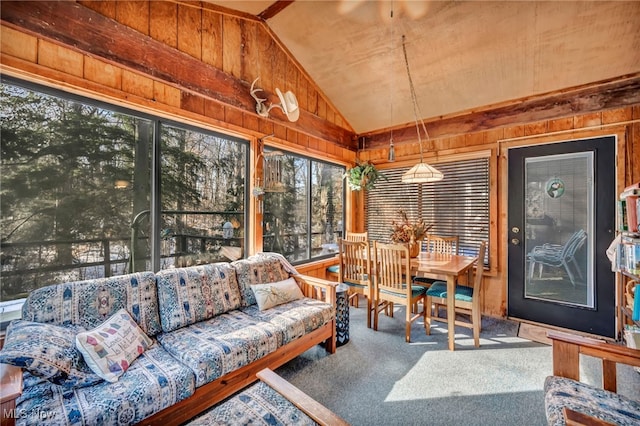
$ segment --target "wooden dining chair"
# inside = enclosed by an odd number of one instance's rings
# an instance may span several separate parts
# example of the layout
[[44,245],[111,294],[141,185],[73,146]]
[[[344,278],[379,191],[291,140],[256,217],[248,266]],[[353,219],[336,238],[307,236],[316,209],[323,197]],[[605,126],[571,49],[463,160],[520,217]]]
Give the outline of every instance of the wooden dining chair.
[[427,252],[438,253],[459,254],[459,236],[440,236],[432,234],[428,234],[424,240],[423,247]]
[[[420,249],[430,253],[459,254],[459,236],[440,236],[433,234],[427,234]],[[415,285],[421,285],[428,289],[436,280],[433,278],[420,276],[416,276],[412,278]],[[414,306],[414,312],[417,312],[419,308]]]
[[[349,286],[349,303],[353,298],[357,299],[361,293],[367,300],[367,327],[371,329],[371,317],[373,302],[373,285],[371,271],[370,247],[368,241],[351,241],[339,239],[339,282]],[[355,304],[356,308],[359,305]]]
[[[368,232],[356,233],[347,231],[345,236],[345,240],[352,241],[368,241]],[[332,265],[327,267],[326,271],[328,279],[338,279],[339,273],[339,264],[337,265]],[[357,307],[358,307],[358,298],[353,298],[350,303]]]
[[439,316],[439,305],[446,305],[447,301],[447,283],[443,281],[435,281],[426,292],[426,297],[425,306],[429,307],[434,304],[434,315],[431,314],[431,309],[426,309],[426,326],[427,334],[430,334],[430,329],[432,321],[438,321],[447,323],[453,320],[455,325],[463,326],[473,330],[474,345],[479,348],[479,337],[481,329],[481,317],[480,294],[483,277],[483,270],[484,258],[486,250],[486,242],[482,241],[480,245],[478,253],[478,259],[476,263],[472,286],[456,285],[454,297],[455,303],[455,314],[459,313],[468,316],[469,321],[459,320],[456,318],[447,318]]
[[367,231],[359,233],[347,231],[346,234],[345,239],[349,241],[368,241],[368,233]]
[[389,307],[397,303],[405,306],[405,341],[410,343],[411,324],[417,319],[421,317],[425,320],[425,331],[426,329],[426,314],[424,308],[421,313],[414,314],[411,307],[422,301],[424,306],[425,294],[425,287],[412,285],[410,260],[408,246],[400,244],[384,244],[376,241],[373,248],[375,273],[374,288],[374,298],[373,313],[374,317],[373,326],[374,330],[378,330],[378,317],[380,312],[385,311],[389,316],[393,317],[393,312],[389,313]]
[[[364,242],[368,241],[368,233],[367,231],[359,233],[355,232],[346,231],[345,239],[349,241]],[[351,305],[357,308],[359,307],[359,297],[350,297],[349,301]],[[349,295],[353,296],[353,292]],[[339,272],[339,265],[338,270]]]
[[[424,240],[421,248],[425,251],[431,253],[459,254],[459,236],[440,236],[432,234],[428,234]],[[428,288],[435,280],[431,278],[416,276],[414,279],[414,284],[422,285]]]

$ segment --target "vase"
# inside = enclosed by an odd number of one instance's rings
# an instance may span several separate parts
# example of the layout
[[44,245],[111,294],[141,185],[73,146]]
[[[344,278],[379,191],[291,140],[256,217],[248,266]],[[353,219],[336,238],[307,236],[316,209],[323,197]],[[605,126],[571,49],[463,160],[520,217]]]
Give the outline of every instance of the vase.
[[418,256],[420,252],[421,247],[421,243],[419,240],[417,241],[412,237],[408,243],[407,244],[409,251],[409,256],[413,258]]

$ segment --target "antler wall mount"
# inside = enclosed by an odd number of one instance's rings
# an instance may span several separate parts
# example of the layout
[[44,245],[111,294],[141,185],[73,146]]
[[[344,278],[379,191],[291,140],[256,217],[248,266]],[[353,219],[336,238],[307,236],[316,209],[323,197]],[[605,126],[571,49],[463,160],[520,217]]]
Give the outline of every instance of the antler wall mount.
[[268,107],[265,103],[268,99],[258,97],[257,92],[265,90],[255,87],[255,85],[260,78],[258,76],[252,83],[250,91],[251,96],[256,100],[256,112],[262,117],[269,118],[269,112],[274,108],[279,108],[286,116],[289,121],[294,122],[298,120],[300,112],[296,96],[290,91],[288,91],[283,94],[279,88],[274,88],[280,100],[280,104],[271,103]]

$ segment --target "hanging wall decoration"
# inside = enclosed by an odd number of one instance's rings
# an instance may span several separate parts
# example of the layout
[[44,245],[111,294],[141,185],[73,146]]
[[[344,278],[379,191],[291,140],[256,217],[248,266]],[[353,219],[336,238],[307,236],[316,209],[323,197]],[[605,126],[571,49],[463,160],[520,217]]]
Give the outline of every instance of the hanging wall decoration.
[[560,198],[564,194],[565,190],[565,184],[563,180],[559,178],[555,177],[555,178],[550,179],[546,182],[545,187],[546,192],[549,197],[554,198]]

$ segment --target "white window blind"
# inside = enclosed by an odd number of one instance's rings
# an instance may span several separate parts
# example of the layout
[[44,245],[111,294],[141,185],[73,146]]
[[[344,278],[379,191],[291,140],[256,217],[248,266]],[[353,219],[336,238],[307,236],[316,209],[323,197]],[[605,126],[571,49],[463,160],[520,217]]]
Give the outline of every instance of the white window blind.
[[[410,168],[385,169],[383,173],[388,179],[378,180],[374,189],[366,192],[365,214],[366,226],[371,239],[386,242],[390,241],[392,221],[400,219],[397,213],[400,209],[406,211],[411,222],[423,217],[425,222],[434,224],[429,233],[445,236],[459,236],[460,246],[460,254],[469,255],[476,255],[481,241],[489,241],[489,158],[479,158],[436,164],[437,169],[444,173],[444,179],[439,182],[424,184],[406,184],[401,182],[401,175]],[[488,254],[485,259],[485,265],[488,265]]]

